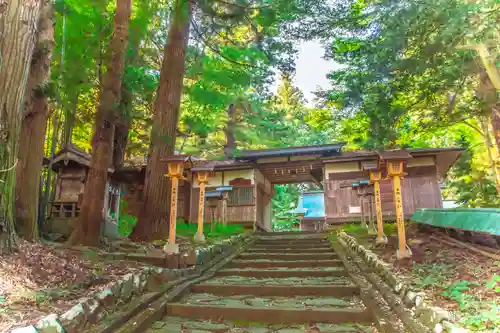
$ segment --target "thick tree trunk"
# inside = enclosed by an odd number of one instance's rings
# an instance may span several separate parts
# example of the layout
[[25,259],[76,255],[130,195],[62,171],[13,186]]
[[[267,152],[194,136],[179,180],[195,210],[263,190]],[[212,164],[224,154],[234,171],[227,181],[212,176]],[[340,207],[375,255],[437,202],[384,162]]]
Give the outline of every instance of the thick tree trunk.
[[226,125],[226,129],[224,131],[226,138],[226,143],[224,147],[224,155],[226,159],[231,159],[234,155],[236,148],[236,142],[234,133],[235,127],[234,112],[235,114],[235,104],[230,104],[228,108],[227,113],[228,120]]
[[18,162],[16,172],[16,225],[18,234],[27,240],[34,242],[38,240],[38,218],[41,170],[44,151],[45,133],[48,114],[47,98],[45,92],[47,83],[50,78],[50,65],[54,43],[53,12],[52,1],[44,1],[40,14],[38,26],[38,38],[37,45],[32,58],[25,99],[25,108],[22,123],[19,143]]
[[151,136],[151,142],[145,179],[143,206],[136,226],[130,237],[137,240],[150,240],[166,238],[169,228],[169,207],[170,185],[165,173],[165,164],[160,160],[169,155],[173,155],[176,141],[176,129],[178,120],[185,68],[186,51],[188,43],[190,22],[192,14],[192,2],[187,0],[176,0],[168,35],[168,40],[165,46],[159,86],[155,104],[155,111]]
[[101,91],[100,104],[97,111],[95,131],[93,139],[93,148],[91,162],[83,197],[80,216],[75,222],[74,229],[68,241],[72,244],[99,245],[100,239],[100,229],[103,218],[104,201],[107,189],[108,169],[111,165],[112,161],[114,132],[118,114],[117,106],[120,101],[122,75],[124,70],[125,54],[128,42],[130,14],[131,10],[131,0],[117,0],[117,6],[114,24],[114,34],[110,43],[111,57],[110,63],[107,71],[104,75]]
[[0,254],[11,252],[15,248],[14,205],[15,179],[20,125],[22,120],[23,102],[30,65],[36,39],[36,29],[42,0],[34,0],[30,1],[22,0],[0,0],[0,130]]

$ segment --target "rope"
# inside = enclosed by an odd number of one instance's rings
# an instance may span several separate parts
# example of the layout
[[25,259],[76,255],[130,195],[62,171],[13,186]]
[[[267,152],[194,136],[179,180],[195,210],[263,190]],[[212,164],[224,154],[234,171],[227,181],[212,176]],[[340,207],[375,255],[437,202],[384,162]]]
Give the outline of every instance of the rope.
[[[17,158],[14,164],[14,165],[9,168],[2,170],[0,170],[0,173],[7,172],[8,172],[14,169],[16,166],[19,160]],[[1,180],[0,181],[0,182],[5,183],[5,181]]]
[[11,171],[11,170],[15,168],[18,162],[18,160],[17,158],[14,164],[14,165],[7,169],[1,170],[0,169],[0,173],[5,172]]

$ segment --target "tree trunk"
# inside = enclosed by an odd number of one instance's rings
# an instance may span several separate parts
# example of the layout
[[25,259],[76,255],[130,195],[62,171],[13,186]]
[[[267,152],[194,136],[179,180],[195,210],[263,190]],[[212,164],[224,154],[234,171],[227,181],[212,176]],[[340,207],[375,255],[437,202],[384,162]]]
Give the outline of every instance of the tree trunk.
[[121,97],[121,101],[120,105],[122,110],[122,115],[121,113],[115,127],[113,149],[113,166],[115,170],[119,168],[123,165],[126,148],[128,140],[128,134],[129,130],[130,122],[129,118],[132,105],[132,98],[130,90],[126,86],[125,84],[122,84]]
[[236,148],[236,142],[234,133],[235,127],[234,112],[235,114],[235,104],[230,104],[227,111],[227,115],[228,119],[226,127],[224,131],[226,138],[226,143],[224,147],[224,157],[227,159],[231,159],[234,155]]
[[[488,75],[487,71],[483,69],[479,75],[479,85],[477,91],[478,95],[482,100],[485,104],[488,110],[491,110],[491,124],[497,150],[497,155],[500,154],[500,115],[496,109],[497,96],[497,92],[493,84]],[[498,162],[499,164],[498,158],[495,160],[493,160],[493,168],[495,172],[496,180],[496,187],[498,192],[500,193],[500,172]],[[488,133],[488,140],[489,138],[489,131]]]
[[44,1],[41,10],[38,25],[38,41],[32,57],[25,98],[25,108],[21,128],[19,143],[18,162],[16,172],[16,227],[18,234],[27,240],[34,242],[38,240],[38,205],[40,189],[40,182],[44,152],[45,133],[48,115],[47,98],[45,92],[47,83],[50,78],[50,69],[52,50],[54,46],[53,9],[51,1]]
[[143,206],[136,226],[130,237],[136,240],[150,240],[166,238],[169,228],[169,220],[170,184],[165,174],[165,164],[160,161],[163,157],[174,154],[176,139],[176,129],[178,120],[185,68],[186,51],[188,43],[190,22],[192,15],[192,1],[176,0],[174,11],[168,34],[168,40],[164,48],[164,57],[160,77],[160,81],[155,104],[151,142],[145,179]]
[[112,162],[114,132],[118,114],[118,105],[120,101],[122,75],[124,70],[125,54],[128,42],[130,14],[131,10],[131,0],[117,0],[117,7],[114,22],[114,33],[110,44],[111,58],[108,69],[104,76],[102,84],[100,102],[96,117],[95,131],[93,139],[93,149],[89,172],[84,191],[80,215],[76,221],[74,228],[69,240],[70,244],[99,245],[100,239],[100,228],[104,217],[103,214],[105,195],[107,188],[108,169]]
[[22,120],[23,100],[25,93],[28,74],[35,43],[37,23],[42,1],[38,0],[27,1],[23,0],[0,0],[0,130],[0,254],[11,252],[15,248],[16,234],[15,236],[14,209],[15,173],[16,167],[20,125]]

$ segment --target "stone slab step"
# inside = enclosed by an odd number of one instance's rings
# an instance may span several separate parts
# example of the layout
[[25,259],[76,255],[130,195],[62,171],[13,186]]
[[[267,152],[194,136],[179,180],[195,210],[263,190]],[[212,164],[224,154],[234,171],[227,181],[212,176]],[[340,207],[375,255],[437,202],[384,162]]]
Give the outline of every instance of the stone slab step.
[[327,232],[309,231],[278,231],[274,232],[255,232],[255,234],[261,237],[280,237],[286,235],[295,236],[299,237],[305,235],[309,235],[313,236],[318,235],[324,235],[328,234]]
[[279,285],[246,285],[210,284],[199,284],[191,287],[191,291],[198,293],[208,293],[223,296],[243,295],[262,296],[283,296],[287,297],[300,296],[320,296],[349,297],[358,296],[360,293],[360,288],[353,285],[349,286],[315,285],[297,285],[293,286]]
[[247,249],[246,252],[254,252],[277,253],[314,253],[321,252],[323,253],[330,252],[334,253],[332,249],[328,247],[322,247],[300,248],[279,248],[259,247],[254,247]]
[[339,257],[333,252],[321,253],[320,252],[316,253],[308,253],[304,254],[296,253],[275,253],[255,252],[253,253],[240,253],[239,258],[246,260],[262,259],[277,260],[285,261],[288,260],[316,260],[335,259]]
[[343,265],[342,261],[338,260],[317,260],[313,261],[309,260],[301,261],[289,261],[267,260],[234,260],[226,267],[237,268],[245,268],[250,267],[257,268],[280,267],[322,267],[341,266]]
[[219,276],[203,282],[203,284],[218,285],[226,285],[230,286],[235,285],[249,285],[264,286],[268,285],[273,286],[286,286],[290,287],[303,285],[312,286],[317,286],[321,285],[330,286],[337,286],[341,287],[346,286],[353,286],[353,283],[348,276],[332,276],[310,277],[292,277],[288,276],[284,277],[248,277],[233,275],[231,276]]
[[278,269],[226,269],[220,270],[216,273],[216,276],[236,276],[267,278],[300,277],[318,277],[341,276],[346,276],[347,272],[343,269],[331,270],[307,269],[293,269],[295,270],[287,269],[280,270]]
[[299,245],[306,244],[327,244],[331,243],[328,240],[324,239],[298,239],[294,240],[257,240],[253,243],[256,244],[272,245],[291,244]]
[[369,333],[373,332],[371,327],[355,324],[346,324],[342,325],[322,323],[284,324],[264,324],[257,322],[218,321],[190,319],[179,317],[166,317],[161,320],[154,323],[152,327],[145,333],[177,333],[182,332],[225,333],[235,332],[246,333],[309,333],[313,332],[332,333]]
[[330,244],[328,243],[310,244],[312,243],[301,244],[287,243],[277,244],[269,243],[271,244],[254,243],[251,247],[251,248],[255,248],[276,249],[308,249],[325,248],[330,246]]
[[186,318],[210,320],[222,320],[241,321],[277,324],[296,324],[314,322],[337,324],[348,323],[371,324],[373,320],[371,313],[368,309],[351,309],[340,308],[336,309],[330,308],[328,310],[320,309],[291,309],[263,307],[237,307],[215,306],[199,305],[177,304],[171,304],[167,306],[167,316],[178,316]]

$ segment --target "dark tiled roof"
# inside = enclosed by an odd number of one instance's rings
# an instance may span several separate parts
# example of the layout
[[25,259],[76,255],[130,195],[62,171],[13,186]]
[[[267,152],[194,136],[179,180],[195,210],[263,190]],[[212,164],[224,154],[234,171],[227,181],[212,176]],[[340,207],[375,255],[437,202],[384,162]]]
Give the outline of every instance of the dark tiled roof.
[[307,155],[330,156],[340,154],[341,150],[345,143],[337,143],[333,144],[311,146],[291,147],[278,148],[274,149],[253,150],[249,150],[243,151],[237,154],[236,158],[240,160],[249,160],[262,158],[269,157],[284,157],[302,155]]

